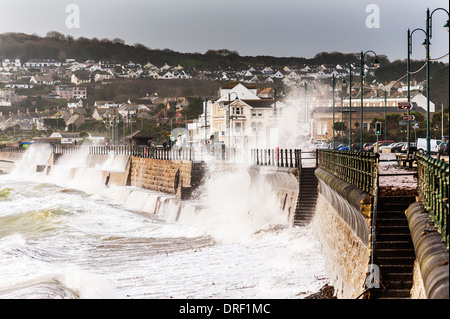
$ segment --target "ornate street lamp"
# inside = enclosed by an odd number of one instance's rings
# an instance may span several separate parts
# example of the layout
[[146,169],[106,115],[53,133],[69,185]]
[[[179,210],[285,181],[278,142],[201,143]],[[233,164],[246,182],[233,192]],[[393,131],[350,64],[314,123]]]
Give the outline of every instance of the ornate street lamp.
[[[431,14],[429,8],[427,8],[426,25],[426,39],[424,43],[426,50],[426,60],[427,66],[426,70],[427,84],[427,138],[426,136],[427,144],[427,154],[430,155],[430,69],[429,65],[430,59],[430,52],[429,48],[430,44],[430,40],[432,37],[432,15],[437,11],[442,10],[446,12],[449,17],[449,12],[443,8],[437,8],[432,11]],[[444,26],[449,32],[449,19]]]
[[335,109],[335,76],[333,73],[332,80],[332,109],[333,113],[332,122],[332,145],[333,151],[335,148]]
[[[349,65],[349,150],[351,150],[352,140],[352,113],[351,115],[352,109],[352,97],[351,93],[352,87],[352,67],[350,63]],[[343,81],[344,85],[345,83],[345,78]]]
[[228,95],[228,100],[227,119],[227,127],[228,133],[227,131],[228,137],[228,147],[231,147],[231,128],[230,124],[231,114],[231,95],[234,94],[236,95],[235,100],[239,100],[238,95],[236,92],[229,92]]
[[[410,57],[412,53],[412,37],[414,32],[418,31],[422,31],[425,35],[425,37],[427,36],[427,32],[424,30],[420,28],[416,28],[411,32],[409,28],[407,32],[408,46],[407,67],[407,99],[409,103],[411,99],[410,92]],[[409,139],[410,133],[409,121],[408,119],[407,132],[407,153],[409,157],[410,145],[410,137]],[[407,112],[408,118],[409,120],[410,111],[408,108]],[[424,44],[427,40],[425,38]]]
[[361,84],[360,82],[361,88],[360,92],[361,96],[360,115],[360,149],[362,152],[363,144],[363,132],[364,128],[363,121],[363,99],[364,93],[363,89],[364,63],[364,59],[366,54],[370,52],[374,54],[375,55],[375,59],[373,63],[375,67],[379,67],[379,63],[378,58],[375,52],[371,50],[369,50],[365,52],[361,51],[360,58],[360,63],[361,61],[360,68],[360,78]]

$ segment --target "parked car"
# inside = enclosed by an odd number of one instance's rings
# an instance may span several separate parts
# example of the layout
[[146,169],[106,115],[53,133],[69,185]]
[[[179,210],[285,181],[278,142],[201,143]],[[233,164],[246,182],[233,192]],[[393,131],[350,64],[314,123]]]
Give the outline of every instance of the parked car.
[[394,143],[388,146],[389,149],[390,147],[391,153],[397,153],[401,152],[401,148],[407,143],[405,142],[397,142],[399,143]]
[[337,149],[340,151],[348,151],[349,150],[349,146],[347,145],[342,145]]
[[374,152],[375,147],[379,148],[381,146],[386,146],[391,144],[395,142],[393,141],[379,141],[370,145],[365,146],[364,149],[365,152]]
[[369,145],[368,145],[364,147],[364,152],[373,152],[374,148],[376,143],[374,143]]
[[447,143],[443,142],[444,143],[440,143],[438,150],[438,153],[442,155],[449,155],[449,146],[447,141]]
[[[426,152],[427,148],[427,143],[426,138],[418,138],[417,141],[417,151],[420,153]],[[440,144],[443,142],[441,140],[433,139],[431,139],[430,142],[430,153],[438,153],[438,149],[439,145]]]
[[404,144],[406,142],[397,142],[386,145],[381,145],[379,148],[379,152],[382,153],[384,149],[389,149],[391,153],[400,152],[401,148]]
[[378,152],[381,152],[380,147],[382,147],[390,145],[396,142],[394,141],[377,141],[379,142],[375,143],[375,146],[378,150]]
[[388,148],[386,149],[391,149],[389,148],[397,143],[389,143],[391,144],[380,145],[378,148],[378,150],[381,154],[383,151],[383,149]]
[[[416,143],[412,142],[410,142],[410,152],[416,152],[417,150]],[[406,153],[407,151],[407,143],[406,143],[402,146],[401,151],[402,153]]]
[[321,141],[315,141],[313,145],[314,148],[317,149],[328,149],[328,143]]
[[333,148],[333,143],[330,143],[329,145],[329,149],[335,149],[337,150],[341,145],[342,147],[342,144],[338,142],[336,142],[335,141],[334,146]]

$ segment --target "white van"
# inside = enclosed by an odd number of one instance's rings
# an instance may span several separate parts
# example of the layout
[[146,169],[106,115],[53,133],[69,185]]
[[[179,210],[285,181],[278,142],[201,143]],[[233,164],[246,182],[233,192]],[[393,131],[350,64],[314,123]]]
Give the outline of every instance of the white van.
[[[427,143],[426,138],[418,138],[417,141],[416,146],[417,144],[417,150],[419,153],[423,153],[427,151]],[[442,142],[442,140],[432,139],[430,139],[430,152],[433,153],[437,153],[438,151],[439,144],[443,143]]]

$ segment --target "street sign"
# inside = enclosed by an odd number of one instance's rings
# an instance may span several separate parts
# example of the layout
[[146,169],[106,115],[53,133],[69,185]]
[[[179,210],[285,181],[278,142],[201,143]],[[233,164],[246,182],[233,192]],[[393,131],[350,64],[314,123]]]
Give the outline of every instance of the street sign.
[[403,121],[413,121],[415,120],[415,116],[413,115],[403,115]]
[[412,104],[409,102],[399,102],[398,105],[398,110],[410,110],[412,108]]
[[411,126],[412,125],[416,124],[416,121],[408,121],[410,122],[406,121],[399,121],[399,125],[408,125],[408,122]]
[[417,123],[416,122],[413,126],[413,129],[418,129],[419,128],[419,124]]

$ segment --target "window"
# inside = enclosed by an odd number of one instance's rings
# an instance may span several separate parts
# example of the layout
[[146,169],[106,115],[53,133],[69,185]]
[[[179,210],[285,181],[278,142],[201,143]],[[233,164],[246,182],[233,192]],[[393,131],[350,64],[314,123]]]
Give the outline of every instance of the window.
[[321,135],[325,135],[327,132],[327,123],[317,123],[316,126],[316,134]]
[[235,131],[236,133],[240,133],[241,132],[242,124],[243,123],[235,123]]
[[252,110],[252,116],[256,117],[257,115],[257,114],[256,110]]
[[363,123],[363,129],[367,131],[370,129],[370,123]]
[[243,115],[243,108],[241,107],[234,107],[233,110],[233,114],[236,115]]
[[262,111],[257,111],[258,117],[261,117],[262,115]]

